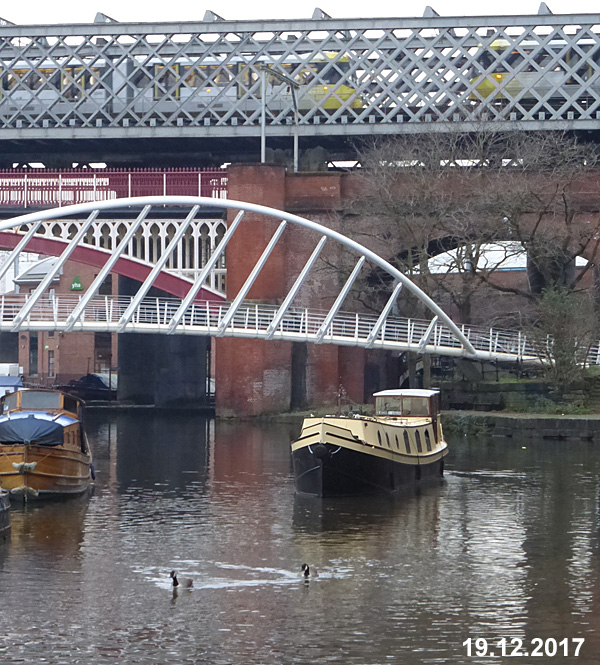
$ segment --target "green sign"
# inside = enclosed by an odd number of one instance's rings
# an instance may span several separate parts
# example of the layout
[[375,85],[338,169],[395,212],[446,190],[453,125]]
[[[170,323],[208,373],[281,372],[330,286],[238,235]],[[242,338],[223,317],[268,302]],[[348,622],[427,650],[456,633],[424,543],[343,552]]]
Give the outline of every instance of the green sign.
[[80,280],[78,276],[75,276],[71,285],[70,290],[73,291],[79,291],[83,290],[83,287]]

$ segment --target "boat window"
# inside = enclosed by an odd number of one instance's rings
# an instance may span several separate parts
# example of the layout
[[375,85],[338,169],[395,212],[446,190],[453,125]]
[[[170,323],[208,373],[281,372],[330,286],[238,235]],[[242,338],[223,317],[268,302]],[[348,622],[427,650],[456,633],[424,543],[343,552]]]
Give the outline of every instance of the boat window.
[[415,430],[415,435],[417,450],[420,454],[422,451],[422,447],[420,433],[418,430]]
[[382,444],[381,434],[378,430],[377,434],[378,440],[380,447]]
[[396,447],[399,451],[399,443],[398,438],[396,433],[395,437],[395,441]]
[[17,406],[17,393],[15,392],[5,397],[4,402],[4,412],[15,409]]
[[376,398],[376,411],[378,415],[402,416],[402,402],[400,398],[387,396],[385,397],[380,397]]
[[26,391],[21,392],[21,408],[25,409],[29,408],[34,409],[60,409],[60,393],[48,392]]
[[390,447],[391,447],[389,437],[387,431],[385,434],[386,438],[387,446]]
[[64,409],[72,413],[77,414],[78,408],[77,400],[72,397],[65,395],[63,405],[64,403]]
[[405,397],[403,400],[403,407],[402,411],[405,416],[429,416],[429,405],[427,397]]
[[431,441],[429,432],[426,428],[425,433],[425,435],[426,447],[428,451],[431,451],[432,449]]
[[408,433],[405,429],[404,433],[404,438],[405,448],[407,453],[410,454],[411,452],[410,442]]

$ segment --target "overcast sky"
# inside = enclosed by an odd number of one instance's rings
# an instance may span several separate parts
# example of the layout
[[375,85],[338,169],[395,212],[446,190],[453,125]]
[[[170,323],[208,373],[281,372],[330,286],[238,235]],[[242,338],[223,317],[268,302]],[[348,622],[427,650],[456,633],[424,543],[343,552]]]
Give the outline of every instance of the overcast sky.
[[[310,18],[315,8],[319,7],[334,18],[421,16],[428,4],[442,16],[536,14],[540,4],[539,0],[491,0],[485,3],[473,0],[432,0],[428,2],[402,2],[387,0],[368,2],[353,0],[298,0],[291,2],[276,0],[205,0],[205,4],[192,0],[178,0],[174,2],[151,0],[97,0],[90,2],[79,0],[31,0],[27,2],[5,2],[0,4],[0,17],[17,24],[91,23],[98,11],[122,22],[144,22],[202,20],[206,10],[210,9],[228,20],[295,18]],[[547,0],[547,4],[554,14],[569,13],[598,13],[600,6],[599,0]]]

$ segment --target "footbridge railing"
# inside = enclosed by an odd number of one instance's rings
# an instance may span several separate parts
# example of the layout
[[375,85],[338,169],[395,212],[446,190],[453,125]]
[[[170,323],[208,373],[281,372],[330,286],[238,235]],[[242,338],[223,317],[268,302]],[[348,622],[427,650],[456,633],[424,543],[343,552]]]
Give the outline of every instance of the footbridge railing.
[[[328,321],[328,311],[294,308],[287,311],[283,317],[277,320],[278,306],[246,302],[228,319],[233,302],[200,301],[191,305],[175,327],[171,323],[182,301],[175,298],[145,298],[138,303],[125,323],[124,318],[133,301],[133,297],[95,297],[82,309],[76,323],[72,324],[73,315],[82,298],[72,295],[61,295],[39,301],[18,325],[18,330],[157,333],[220,336],[331,344],[454,356],[468,356],[474,359],[492,361],[533,361],[539,358],[535,345],[521,332],[461,325],[461,329],[475,351],[469,355],[451,329],[442,323],[396,316],[389,316],[381,328],[377,328],[378,316],[341,311]],[[0,297],[0,331],[13,331],[18,314],[27,303],[28,296],[9,296]],[[590,354],[590,362],[600,362],[600,348],[595,347]]]

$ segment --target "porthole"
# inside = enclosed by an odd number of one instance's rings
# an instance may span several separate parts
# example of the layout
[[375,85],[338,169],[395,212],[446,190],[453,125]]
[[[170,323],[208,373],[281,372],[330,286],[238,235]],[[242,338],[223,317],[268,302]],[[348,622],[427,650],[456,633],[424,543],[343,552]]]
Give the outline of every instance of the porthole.
[[432,449],[431,441],[429,432],[426,428],[425,433],[425,437],[426,447],[428,451],[431,451]]
[[422,454],[422,447],[420,433],[418,430],[415,430],[415,436],[417,451]]
[[411,455],[411,450],[409,436],[407,431],[405,429],[404,434],[404,440],[406,452]]

